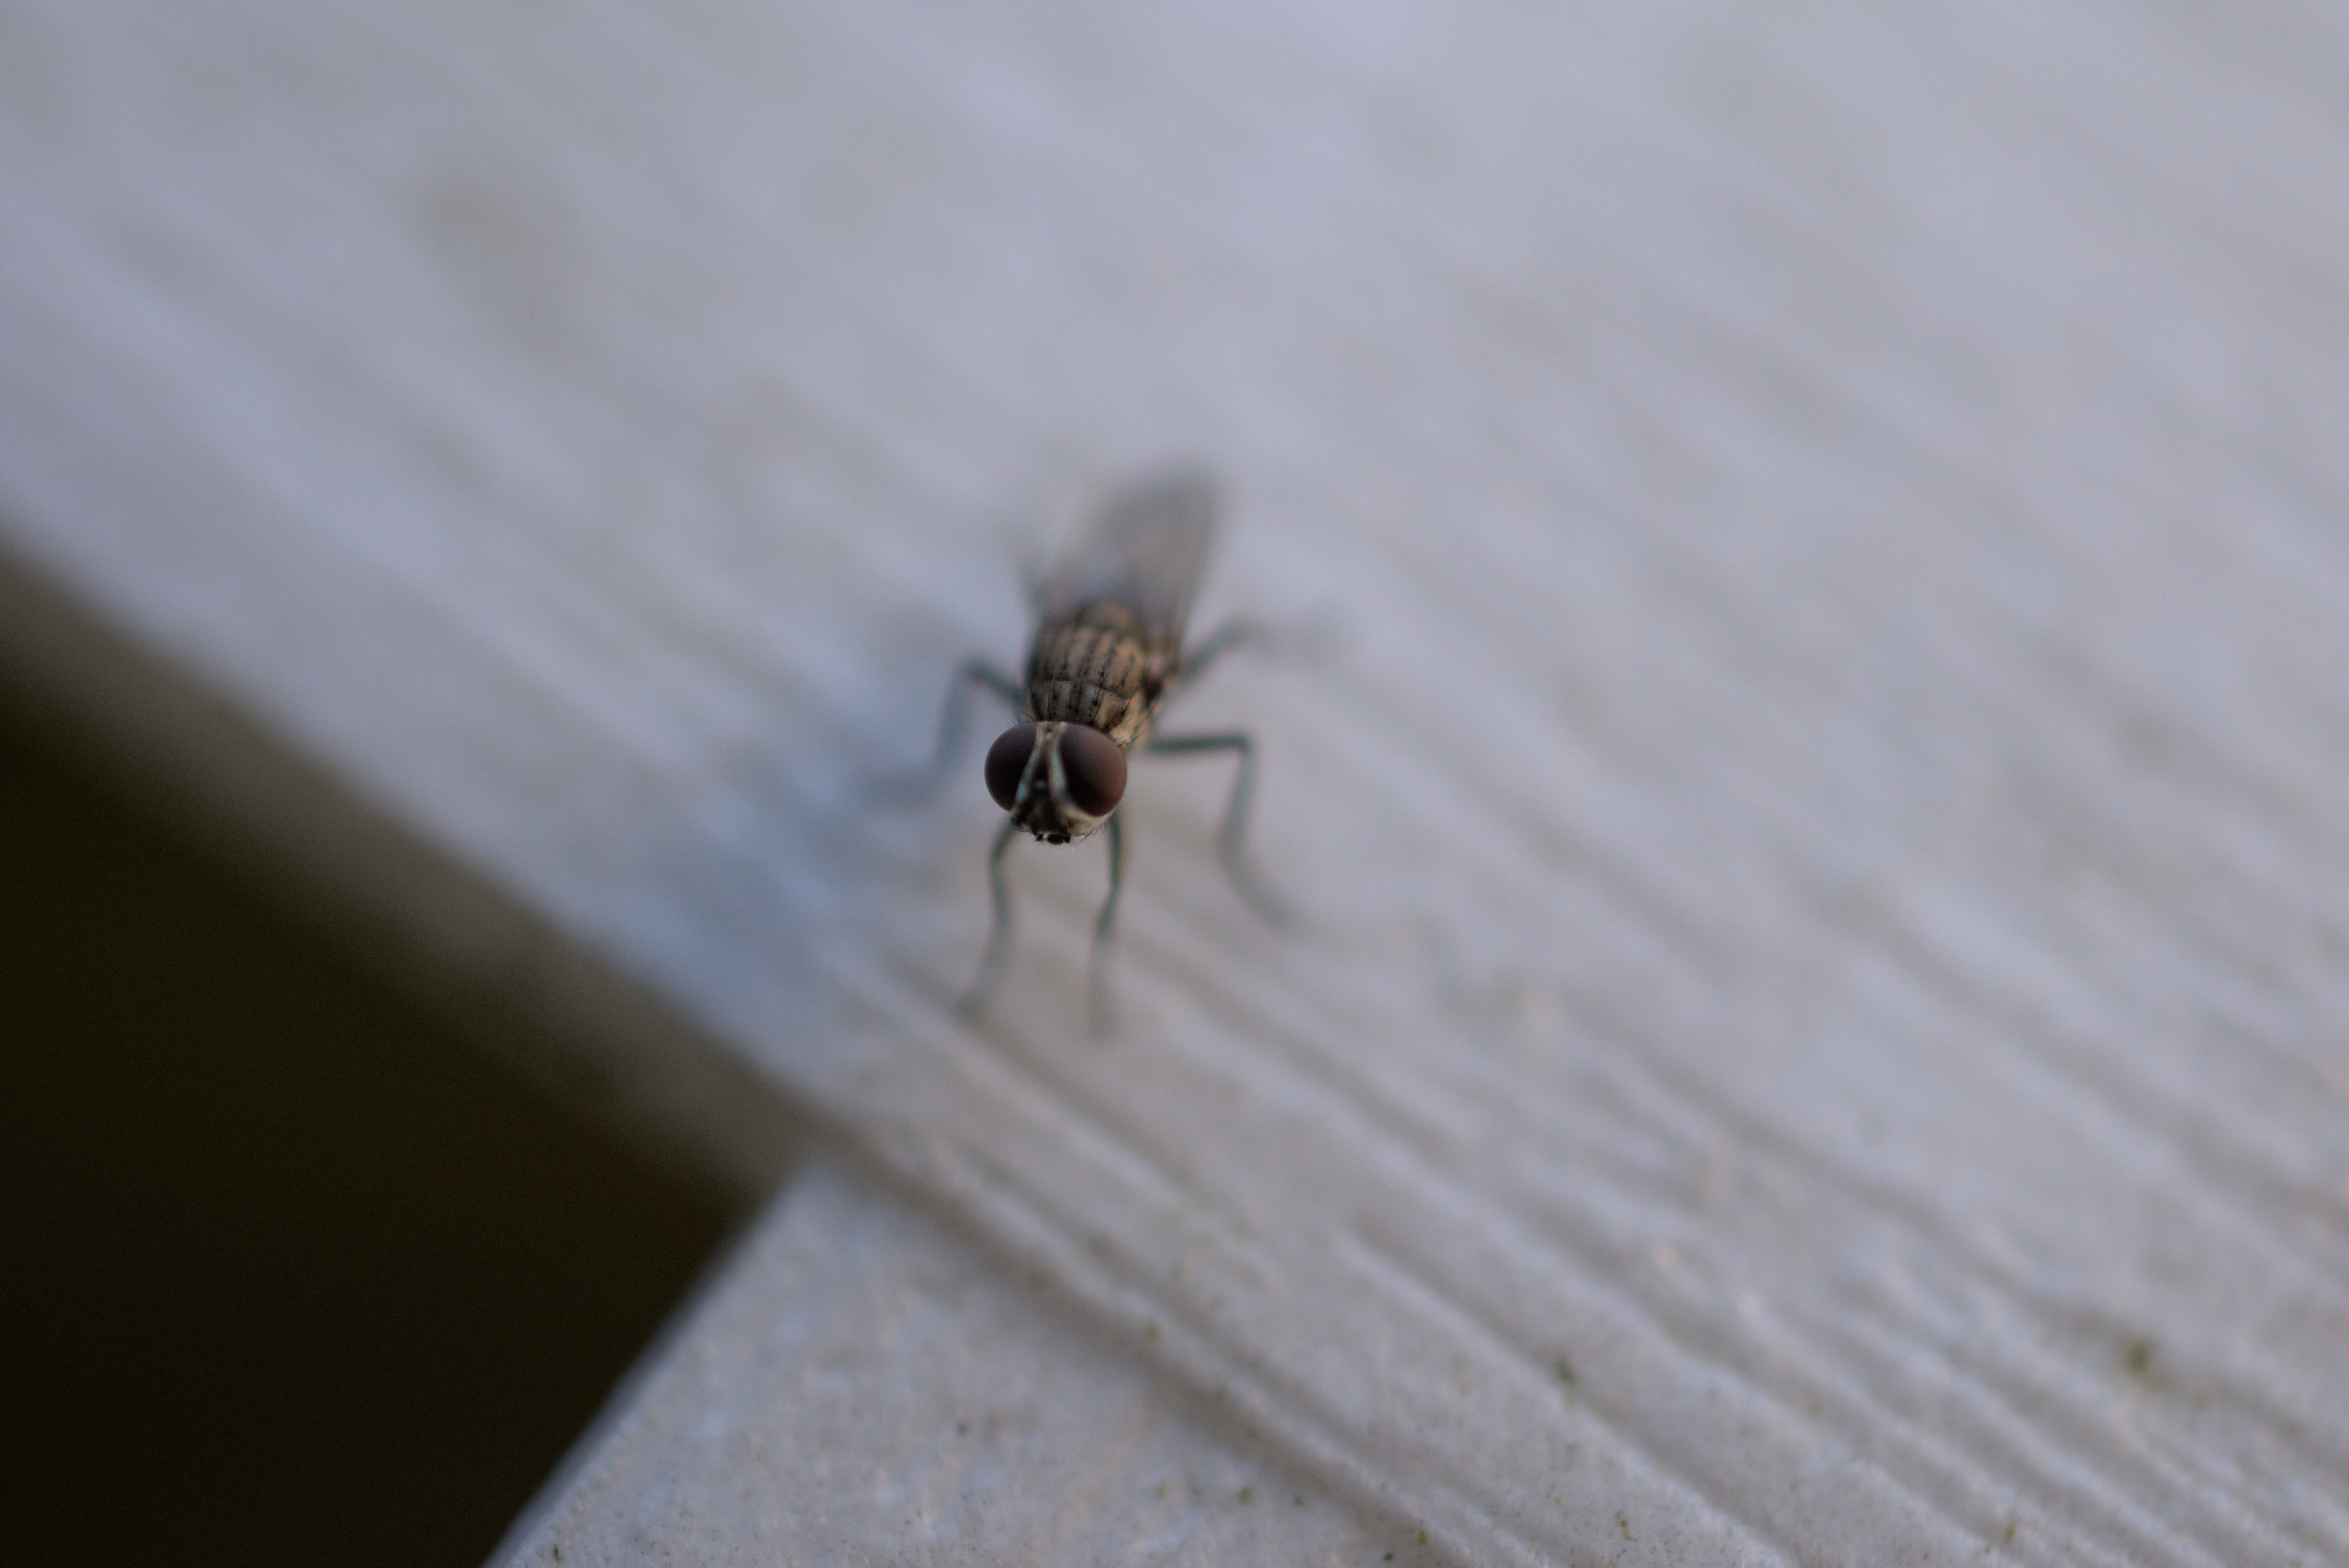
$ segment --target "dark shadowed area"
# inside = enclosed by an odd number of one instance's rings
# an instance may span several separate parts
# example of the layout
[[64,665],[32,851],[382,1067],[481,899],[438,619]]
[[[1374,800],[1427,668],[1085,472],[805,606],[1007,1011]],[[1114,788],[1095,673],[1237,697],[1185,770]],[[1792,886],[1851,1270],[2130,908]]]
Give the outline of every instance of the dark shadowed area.
[[0,1516],[9,1521],[6,1557],[17,1563],[478,1563],[582,1429],[719,1243],[730,1217],[709,1194],[570,1118],[234,873],[131,809],[51,734],[0,706],[0,1022],[7,1078],[0,1113]]

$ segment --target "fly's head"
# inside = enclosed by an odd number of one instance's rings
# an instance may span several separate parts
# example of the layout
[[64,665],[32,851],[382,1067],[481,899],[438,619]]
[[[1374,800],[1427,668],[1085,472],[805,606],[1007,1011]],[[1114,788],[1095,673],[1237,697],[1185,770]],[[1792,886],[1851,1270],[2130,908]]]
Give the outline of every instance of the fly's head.
[[1019,828],[1050,844],[1084,840],[1107,820],[1123,797],[1127,771],[1125,754],[1106,734],[1087,725],[1057,721],[1020,724],[1004,732],[990,748],[984,766],[988,792]]

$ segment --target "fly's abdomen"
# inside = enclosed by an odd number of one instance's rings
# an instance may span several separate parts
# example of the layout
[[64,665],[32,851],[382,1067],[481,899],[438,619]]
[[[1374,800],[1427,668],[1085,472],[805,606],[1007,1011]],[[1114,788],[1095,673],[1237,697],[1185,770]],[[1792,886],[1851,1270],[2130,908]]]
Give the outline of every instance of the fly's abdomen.
[[1102,606],[1073,622],[1045,629],[1038,638],[1030,669],[1029,701],[1034,721],[1081,723],[1101,730],[1124,748],[1140,738],[1159,680],[1144,644],[1115,622],[1115,606]]

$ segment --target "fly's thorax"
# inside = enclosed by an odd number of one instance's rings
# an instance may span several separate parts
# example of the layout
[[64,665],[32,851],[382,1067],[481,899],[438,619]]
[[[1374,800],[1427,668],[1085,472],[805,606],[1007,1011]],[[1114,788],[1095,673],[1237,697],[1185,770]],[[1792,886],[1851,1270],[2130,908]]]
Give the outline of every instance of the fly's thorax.
[[1030,659],[1028,700],[1030,715],[1035,721],[1082,724],[1100,731],[1128,750],[1142,738],[1168,676],[1173,651],[1154,647],[1138,634],[1130,616],[1114,605],[1095,606],[1071,621],[1045,628],[1038,636]]

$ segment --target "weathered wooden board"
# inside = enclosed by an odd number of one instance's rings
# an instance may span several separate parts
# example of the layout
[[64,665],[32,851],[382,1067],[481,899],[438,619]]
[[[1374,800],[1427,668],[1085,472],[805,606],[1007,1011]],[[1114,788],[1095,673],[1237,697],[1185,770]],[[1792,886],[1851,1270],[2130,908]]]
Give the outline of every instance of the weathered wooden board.
[[[2321,8],[1986,5],[1940,16],[1828,5],[969,7],[588,4],[557,7],[11,1],[0,16],[0,505],[9,550],[678,1016],[831,1136],[869,1191],[773,1223],[852,1227],[859,1202],[924,1209],[858,1256],[868,1285],[976,1253],[988,1300],[1031,1279],[1195,1435],[1311,1482],[1297,1553],[1415,1552],[1433,1561],[2349,1561],[2349,594],[2344,29]],[[1084,1032],[1083,944],[1102,868],[1085,851],[1020,856],[1021,943],[1005,1005],[976,1030],[949,1010],[985,936],[984,797],[883,810],[869,780],[921,753],[953,661],[1019,645],[1018,570],[1120,479],[1172,456],[1215,464],[1233,502],[1202,609],[1328,628],[1320,653],[1226,668],[1188,707],[1262,738],[1261,859],[1306,921],[1287,934],[1255,925],[1213,865],[1217,770],[1173,762],[1136,779],[1117,1037]],[[714,1546],[821,1500],[747,1470],[724,1518],[679,1519],[643,1486],[551,1497],[567,1562]],[[696,1357],[753,1364],[759,1296],[805,1276],[754,1249],[636,1396],[669,1400]],[[1067,1509],[1040,1463],[991,1538],[1085,1562],[1131,1547],[1132,1511]],[[777,1422],[776,1374],[672,1402],[615,1414],[655,1479],[706,1423]],[[920,1398],[876,1400],[872,1454],[940,1461]],[[978,1314],[971,1357],[1033,1336]],[[835,1558],[897,1553],[881,1519]]]

